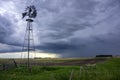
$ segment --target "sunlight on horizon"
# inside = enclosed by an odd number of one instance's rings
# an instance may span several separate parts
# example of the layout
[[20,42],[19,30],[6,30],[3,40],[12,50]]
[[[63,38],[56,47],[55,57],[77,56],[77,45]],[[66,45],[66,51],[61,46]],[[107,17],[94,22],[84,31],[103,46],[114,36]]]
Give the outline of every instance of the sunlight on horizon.
[[[11,53],[7,52],[9,53],[0,53],[0,58],[27,58],[27,54],[28,56],[27,52],[9,52]],[[31,52],[30,54],[30,58],[35,58],[33,57],[40,58],[59,58],[61,56],[59,54],[51,53],[37,52],[35,53]]]

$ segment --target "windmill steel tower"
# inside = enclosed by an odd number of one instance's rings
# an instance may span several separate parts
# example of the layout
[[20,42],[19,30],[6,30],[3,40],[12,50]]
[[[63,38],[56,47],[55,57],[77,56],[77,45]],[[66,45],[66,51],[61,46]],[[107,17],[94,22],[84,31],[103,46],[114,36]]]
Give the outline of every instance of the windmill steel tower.
[[35,49],[34,45],[33,32],[32,22],[34,21],[33,18],[35,18],[37,16],[37,12],[35,7],[33,4],[32,6],[28,6],[25,11],[26,12],[22,13],[22,17],[23,19],[26,15],[27,16],[27,20],[26,18],[27,24],[26,31],[24,39],[23,49],[21,50],[26,51],[27,51],[28,55],[27,56],[28,58],[27,63],[27,67],[30,68],[30,51],[34,51]]

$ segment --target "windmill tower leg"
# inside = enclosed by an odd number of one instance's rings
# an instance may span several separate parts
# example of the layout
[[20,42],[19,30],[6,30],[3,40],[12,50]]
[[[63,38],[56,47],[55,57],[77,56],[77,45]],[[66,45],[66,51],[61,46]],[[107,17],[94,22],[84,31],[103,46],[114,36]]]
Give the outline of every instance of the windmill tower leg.
[[26,52],[27,52],[27,68],[30,68],[30,53],[31,51],[35,51],[34,43],[33,34],[33,29],[32,24],[33,20],[31,19],[26,19],[27,23],[26,32],[24,39],[23,51]]

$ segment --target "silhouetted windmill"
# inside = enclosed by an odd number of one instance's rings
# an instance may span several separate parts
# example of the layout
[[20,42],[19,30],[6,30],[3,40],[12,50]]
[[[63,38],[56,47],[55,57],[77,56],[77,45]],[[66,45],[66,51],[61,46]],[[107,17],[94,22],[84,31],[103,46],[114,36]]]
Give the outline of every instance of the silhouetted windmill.
[[[34,43],[33,35],[33,31],[32,22],[34,21],[33,18],[36,18],[37,14],[37,13],[36,9],[34,5],[30,5],[32,6],[29,6],[26,8],[24,13],[22,13],[22,18],[25,18],[27,15],[27,20],[26,18],[27,24],[26,31],[24,41],[23,47],[23,51],[27,51],[28,53],[28,57],[27,66],[29,69],[30,65],[30,58],[29,60],[30,56],[30,51],[35,50]],[[34,45],[31,45],[32,44]]]

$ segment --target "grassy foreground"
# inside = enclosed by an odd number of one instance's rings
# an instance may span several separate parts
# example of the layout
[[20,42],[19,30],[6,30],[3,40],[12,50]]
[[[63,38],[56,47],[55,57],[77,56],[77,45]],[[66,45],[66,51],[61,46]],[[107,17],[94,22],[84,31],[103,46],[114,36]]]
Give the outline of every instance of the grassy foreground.
[[41,66],[43,67],[37,66],[35,66],[31,68],[31,73],[29,73],[29,71],[24,67],[23,66],[18,68],[5,71],[0,71],[0,80],[120,80],[120,58],[113,58],[109,60],[102,63],[97,63],[96,65],[80,66],[59,66],[49,67]]

